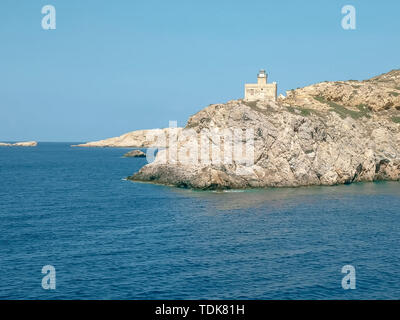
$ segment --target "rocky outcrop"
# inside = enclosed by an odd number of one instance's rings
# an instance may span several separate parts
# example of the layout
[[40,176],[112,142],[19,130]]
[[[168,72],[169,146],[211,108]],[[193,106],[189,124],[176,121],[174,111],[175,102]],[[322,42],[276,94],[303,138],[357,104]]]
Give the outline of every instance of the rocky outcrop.
[[13,146],[28,147],[33,147],[37,146],[37,142],[33,141],[29,141],[27,142],[18,142],[13,144]]
[[163,147],[167,146],[166,145],[165,139],[159,137],[166,137],[167,140],[171,130],[178,131],[183,130],[180,128],[164,128],[166,129],[161,129],[139,130],[130,132],[117,137],[86,143],[85,144],[73,145],[73,147],[112,147],[135,148]]
[[[246,102],[242,100],[234,100],[224,104],[211,105],[190,118],[186,126],[166,148],[159,151],[154,161],[129,178],[135,181],[146,181],[191,188],[212,189],[324,185],[347,184],[353,182],[383,180],[400,180],[400,111],[396,93],[399,77],[399,71],[393,71],[387,74],[362,82],[363,88],[359,96],[349,96],[347,91],[354,81],[344,82],[339,86],[335,83],[323,83],[292,91],[287,98],[280,97],[277,102]],[[239,156],[231,157],[234,148],[239,149]],[[381,99],[375,95],[381,91]],[[234,132],[227,135],[222,132]],[[243,152],[248,147],[249,153]]]
[[[400,110],[400,70],[394,70],[390,72],[364,81],[357,81],[353,80],[349,81],[324,82],[298,89],[288,91],[285,103],[292,105],[304,107],[313,107],[319,109],[325,109],[337,105],[344,106],[350,110],[357,111],[364,109],[372,111],[382,111],[387,110],[396,111]],[[316,105],[315,100],[322,102]],[[327,106],[325,102],[328,102]]]
[[146,154],[143,152],[139,150],[133,150],[131,151],[130,151],[125,154],[124,153],[124,157],[146,157]]
[[37,142],[35,141],[27,141],[29,142],[25,142],[9,143],[0,143],[0,146],[10,146],[27,147],[33,147],[37,146]]

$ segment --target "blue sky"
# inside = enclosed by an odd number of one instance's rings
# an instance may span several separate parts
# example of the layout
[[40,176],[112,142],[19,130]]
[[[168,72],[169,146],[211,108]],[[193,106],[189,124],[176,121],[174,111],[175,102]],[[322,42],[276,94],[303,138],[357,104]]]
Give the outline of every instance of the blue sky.
[[[187,118],[211,103],[218,103],[243,97],[243,87],[245,82],[254,82],[258,69],[265,68],[269,75],[269,81],[277,81],[279,92],[326,80],[365,79],[400,67],[400,0],[362,1],[311,0],[249,1],[221,0],[143,1],[45,0],[0,0],[0,141],[28,140],[47,141],[87,141],[116,136],[132,130],[162,127],[168,127],[168,120],[177,120],[180,126],[185,125]],[[355,6],[357,13],[357,30],[344,30],[341,26],[341,8],[348,4]],[[48,3],[56,7],[57,30],[43,30],[41,8]]]

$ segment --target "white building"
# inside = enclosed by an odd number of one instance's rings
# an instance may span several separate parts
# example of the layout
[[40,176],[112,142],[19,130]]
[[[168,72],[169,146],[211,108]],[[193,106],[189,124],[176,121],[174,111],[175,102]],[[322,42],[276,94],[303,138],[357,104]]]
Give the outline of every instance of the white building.
[[276,81],[268,85],[267,80],[268,75],[266,74],[265,70],[260,70],[257,79],[258,79],[256,84],[245,84],[245,101],[267,100],[271,100],[276,101],[277,97],[277,86]]

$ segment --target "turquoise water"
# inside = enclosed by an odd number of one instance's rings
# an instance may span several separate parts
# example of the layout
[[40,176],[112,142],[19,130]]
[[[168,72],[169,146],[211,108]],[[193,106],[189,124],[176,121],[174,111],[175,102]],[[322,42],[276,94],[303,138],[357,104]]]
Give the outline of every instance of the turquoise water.
[[[354,184],[345,186],[273,189],[239,192],[199,192],[143,183],[134,183],[123,179],[145,164],[145,158],[121,158],[127,149],[97,149],[73,148],[61,143],[43,143],[35,148],[0,148],[0,299],[281,299],[398,299],[400,295],[400,182]],[[349,263],[356,268],[356,290],[344,290],[341,285],[342,277],[341,268]],[[44,290],[41,285],[42,277],[41,270],[44,265],[53,265],[56,270],[56,290]]]

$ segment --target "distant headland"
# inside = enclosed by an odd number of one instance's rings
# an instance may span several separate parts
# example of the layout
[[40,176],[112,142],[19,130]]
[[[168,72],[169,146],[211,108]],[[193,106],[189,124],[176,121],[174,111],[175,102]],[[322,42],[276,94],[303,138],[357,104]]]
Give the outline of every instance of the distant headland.
[[6,147],[36,147],[38,143],[35,141],[26,141],[28,142],[24,142],[8,143],[4,143],[0,142],[0,148],[1,146]]
[[155,161],[146,165],[128,179],[135,181],[146,181],[182,187],[205,189],[219,189],[346,184],[351,182],[400,179],[400,69],[363,81],[350,80],[346,81],[324,82],[288,91],[285,96],[276,96],[277,83],[267,84],[267,73],[261,69],[256,84],[245,85],[245,99],[232,100],[226,103],[210,105],[191,117],[184,128],[134,131],[123,136],[85,144],[79,146],[146,147],[159,147],[154,139],[146,139],[146,135],[164,134],[166,143],[156,156]]

